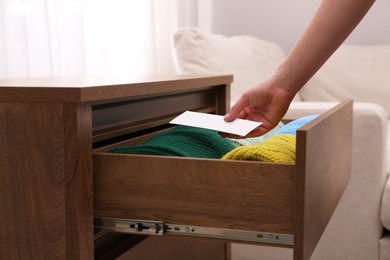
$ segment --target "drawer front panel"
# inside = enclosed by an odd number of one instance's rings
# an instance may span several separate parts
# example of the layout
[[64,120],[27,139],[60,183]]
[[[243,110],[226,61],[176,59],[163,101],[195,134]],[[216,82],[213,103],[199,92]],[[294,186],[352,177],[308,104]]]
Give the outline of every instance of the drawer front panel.
[[95,217],[110,217],[128,219],[156,220],[168,223],[230,229],[284,233],[293,233],[294,187],[294,180],[295,165],[252,162],[183,158],[151,156],[94,153],[94,185]]

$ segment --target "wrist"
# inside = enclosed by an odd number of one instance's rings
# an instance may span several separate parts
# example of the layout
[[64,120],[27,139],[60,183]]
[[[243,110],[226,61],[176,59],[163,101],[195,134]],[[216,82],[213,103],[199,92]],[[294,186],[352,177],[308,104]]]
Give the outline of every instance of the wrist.
[[303,75],[298,73],[294,73],[294,70],[289,68],[289,66],[285,64],[282,64],[276,71],[274,75],[273,75],[271,79],[273,83],[272,85],[285,92],[289,94],[293,98],[304,85],[304,84],[308,81],[298,77],[298,75]]

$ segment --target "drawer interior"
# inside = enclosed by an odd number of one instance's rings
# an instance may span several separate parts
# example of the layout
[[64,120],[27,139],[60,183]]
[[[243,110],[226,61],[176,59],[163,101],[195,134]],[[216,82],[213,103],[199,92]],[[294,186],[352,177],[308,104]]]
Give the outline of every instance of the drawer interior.
[[187,110],[209,113],[222,114],[226,113],[229,105],[223,97],[226,90],[226,86],[215,86],[198,90],[183,92],[175,92],[162,95],[151,95],[134,98],[130,97],[120,99],[94,103],[92,107],[93,139],[93,143],[95,148],[103,145],[108,142],[111,143],[119,140],[130,139],[135,135],[139,135],[138,133],[155,131],[181,113]]

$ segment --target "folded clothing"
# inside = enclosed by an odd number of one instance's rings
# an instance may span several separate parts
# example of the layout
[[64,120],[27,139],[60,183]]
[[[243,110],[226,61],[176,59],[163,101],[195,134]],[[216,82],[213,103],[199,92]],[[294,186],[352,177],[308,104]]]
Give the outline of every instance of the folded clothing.
[[316,118],[319,115],[307,115],[309,116],[304,116],[290,122],[281,127],[277,132],[277,134],[294,134],[295,136],[297,129],[298,129],[309,122]]
[[207,129],[185,126],[177,126],[169,130],[155,136],[138,145],[115,148],[108,152],[115,153],[140,154],[204,158],[218,158],[236,160],[252,160],[270,162],[295,163],[296,130],[305,124],[317,117],[317,115],[310,115],[295,120],[287,124],[279,123],[275,128],[265,135],[260,137],[237,140],[221,137],[217,131]]
[[236,147],[233,143],[226,138],[222,138],[217,131],[200,128],[185,126],[176,126],[176,127],[157,135],[147,140],[143,143],[138,145],[115,148],[110,150],[109,152],[114,153],[141,154],[171,156],[191,157],[202,158],[220,158],[224,155],[232,150]]
[[260,143],[254,145],[238,147],[226,154],[222,159],[237,160],[246,160],[268,162],[293,163],[295,162],[296,148],[296,136],[292,134],[278,134],[271,137]]

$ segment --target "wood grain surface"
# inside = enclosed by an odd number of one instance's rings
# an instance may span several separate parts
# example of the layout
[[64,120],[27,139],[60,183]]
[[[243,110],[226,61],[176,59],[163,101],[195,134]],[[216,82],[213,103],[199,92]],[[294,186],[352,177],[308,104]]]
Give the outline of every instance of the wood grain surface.
[[172,75],[170,76],[150,76],[128,77],[91,77],[85,76],[63,77],[37,78],[5,79],[0,79],[0,101],[18,101],[47,102],[90,102],[117,99],[130,96],[134,98],[157,95],[161,95],[165,93],[177,93],[190,91],[194,89],[208,88],[214,86],[230,84],[233,79],[232,75],[200,75],[184,76]]
[[71,105],[66,106],[56,103],[0,102],[0,145],[1,149],[0,166],[0,217],[1,221],[0,230],[0,259],[93,259],[92,199],[91,140],[90,110],[83,106]]
[[294,259],[309,259],[314,250],[334,211],[349,181],[351,173],[352,124],[352,100],[348,100],[322,114],[317,118],[304,126],[297,131],[297,150],[296,197],[295,206],[296,208],[295,219]]
[[271,164],[251,162],[167,157],[135,155],[125,155],[97,153],[94,156],[94,174],[95,216],[164,221],[165,223],[195,225],[199,226],[245,230],[289,233],[293,233],[293,222],[294,176],[295,166],[286,164]]

